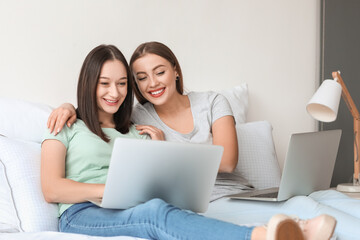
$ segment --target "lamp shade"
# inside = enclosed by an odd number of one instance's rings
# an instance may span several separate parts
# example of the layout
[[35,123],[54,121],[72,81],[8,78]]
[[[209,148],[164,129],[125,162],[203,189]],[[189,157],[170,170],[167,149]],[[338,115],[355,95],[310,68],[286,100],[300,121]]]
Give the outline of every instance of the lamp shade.
[[335,120],[337,116],[338,109],[342,91],[342,87],[337,81],[328,79],[323,81],[323,82],[319,88],[308,103],[306,108],[308,113],[317,120],[324,122],[331,122]]

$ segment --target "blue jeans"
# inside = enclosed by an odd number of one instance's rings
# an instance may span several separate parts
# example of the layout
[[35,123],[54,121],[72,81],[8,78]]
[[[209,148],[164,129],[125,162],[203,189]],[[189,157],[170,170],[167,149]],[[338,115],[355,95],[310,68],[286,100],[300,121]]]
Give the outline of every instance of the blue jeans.
[[145,203],[129,209],[123,210],[107,209],[101,208],[89,202],[76,204],[67,209],[61,216],[59,224],[59,228],[61,232],[68,232],[99,236],[130,236],[149,239],[195,239],[199,240],[204,239],[225,239],[229,240],[234,239],[238,239],[250,240],[253,227],[245,227],[205,217],[189,211],[185,211],[175,207],[159,199],[154,199]]

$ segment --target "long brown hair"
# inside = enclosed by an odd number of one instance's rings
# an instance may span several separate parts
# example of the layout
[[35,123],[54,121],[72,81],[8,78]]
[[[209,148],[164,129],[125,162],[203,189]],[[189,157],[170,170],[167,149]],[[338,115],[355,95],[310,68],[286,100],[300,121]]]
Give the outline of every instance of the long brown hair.
[[[159,42],[147,42],[138,46],[132,55],[130,62],[130,67],[132,70],[133,63],[138,59],[146,55],[147,54],[154,54],[164,58],[174,67],[179,76],[179,78],[176,82],[176,88],[178,93],[183,94],[183,77],[180,65],[176,57],[169,47]],[[135,95],[139,103],[143,104],[149,101],[145,98],[144,98],[139,89],[135,81],[135,77],[136,76],[132,77],[132,82],[134,90]]]
[[97,86],[103,64],[109,60],[119,60],[124,66],[126,68],[128,81],[127,88],[127,95],[124,101],[118,110],[114,115],[115,129],[124,134],[129,132],[129,128],[131,124],[130,119],[132,111],[133,101],[133,94],[131,80],[132,76],[127,61],[119,49],[112,45],[99,45],[90,52],[85,59],[80,72],[77,90],[77,100],[78,104],[77,113],[77,117],[82,120],[91,131],[107,142],[110,140],[102,130],[98,116],[98,109],[96,95]]

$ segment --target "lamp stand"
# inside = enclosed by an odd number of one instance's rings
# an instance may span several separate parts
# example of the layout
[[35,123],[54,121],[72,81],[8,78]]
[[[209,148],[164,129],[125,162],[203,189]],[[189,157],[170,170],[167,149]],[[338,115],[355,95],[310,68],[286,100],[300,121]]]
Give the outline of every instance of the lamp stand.
[[359,159],[360,145],[359,146],[360,138],[360,115],[353,100],[350,95],[340,75],[339,71],[331,73],[333,77],[342,87],[342,96],[344,99],[353,117],[354,121],[354,168],[353,183],[350,183],[340,184],[337,186],[337,190],[343,192],[360,192],[360,163]]

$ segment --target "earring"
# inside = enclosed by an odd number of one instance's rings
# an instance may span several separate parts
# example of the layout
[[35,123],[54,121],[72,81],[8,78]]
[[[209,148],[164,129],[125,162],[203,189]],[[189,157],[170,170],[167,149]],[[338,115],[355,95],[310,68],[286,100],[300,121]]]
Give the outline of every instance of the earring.
[[176,76],[176,81],[179,81],[180,77],[179,79],[179,76]]

